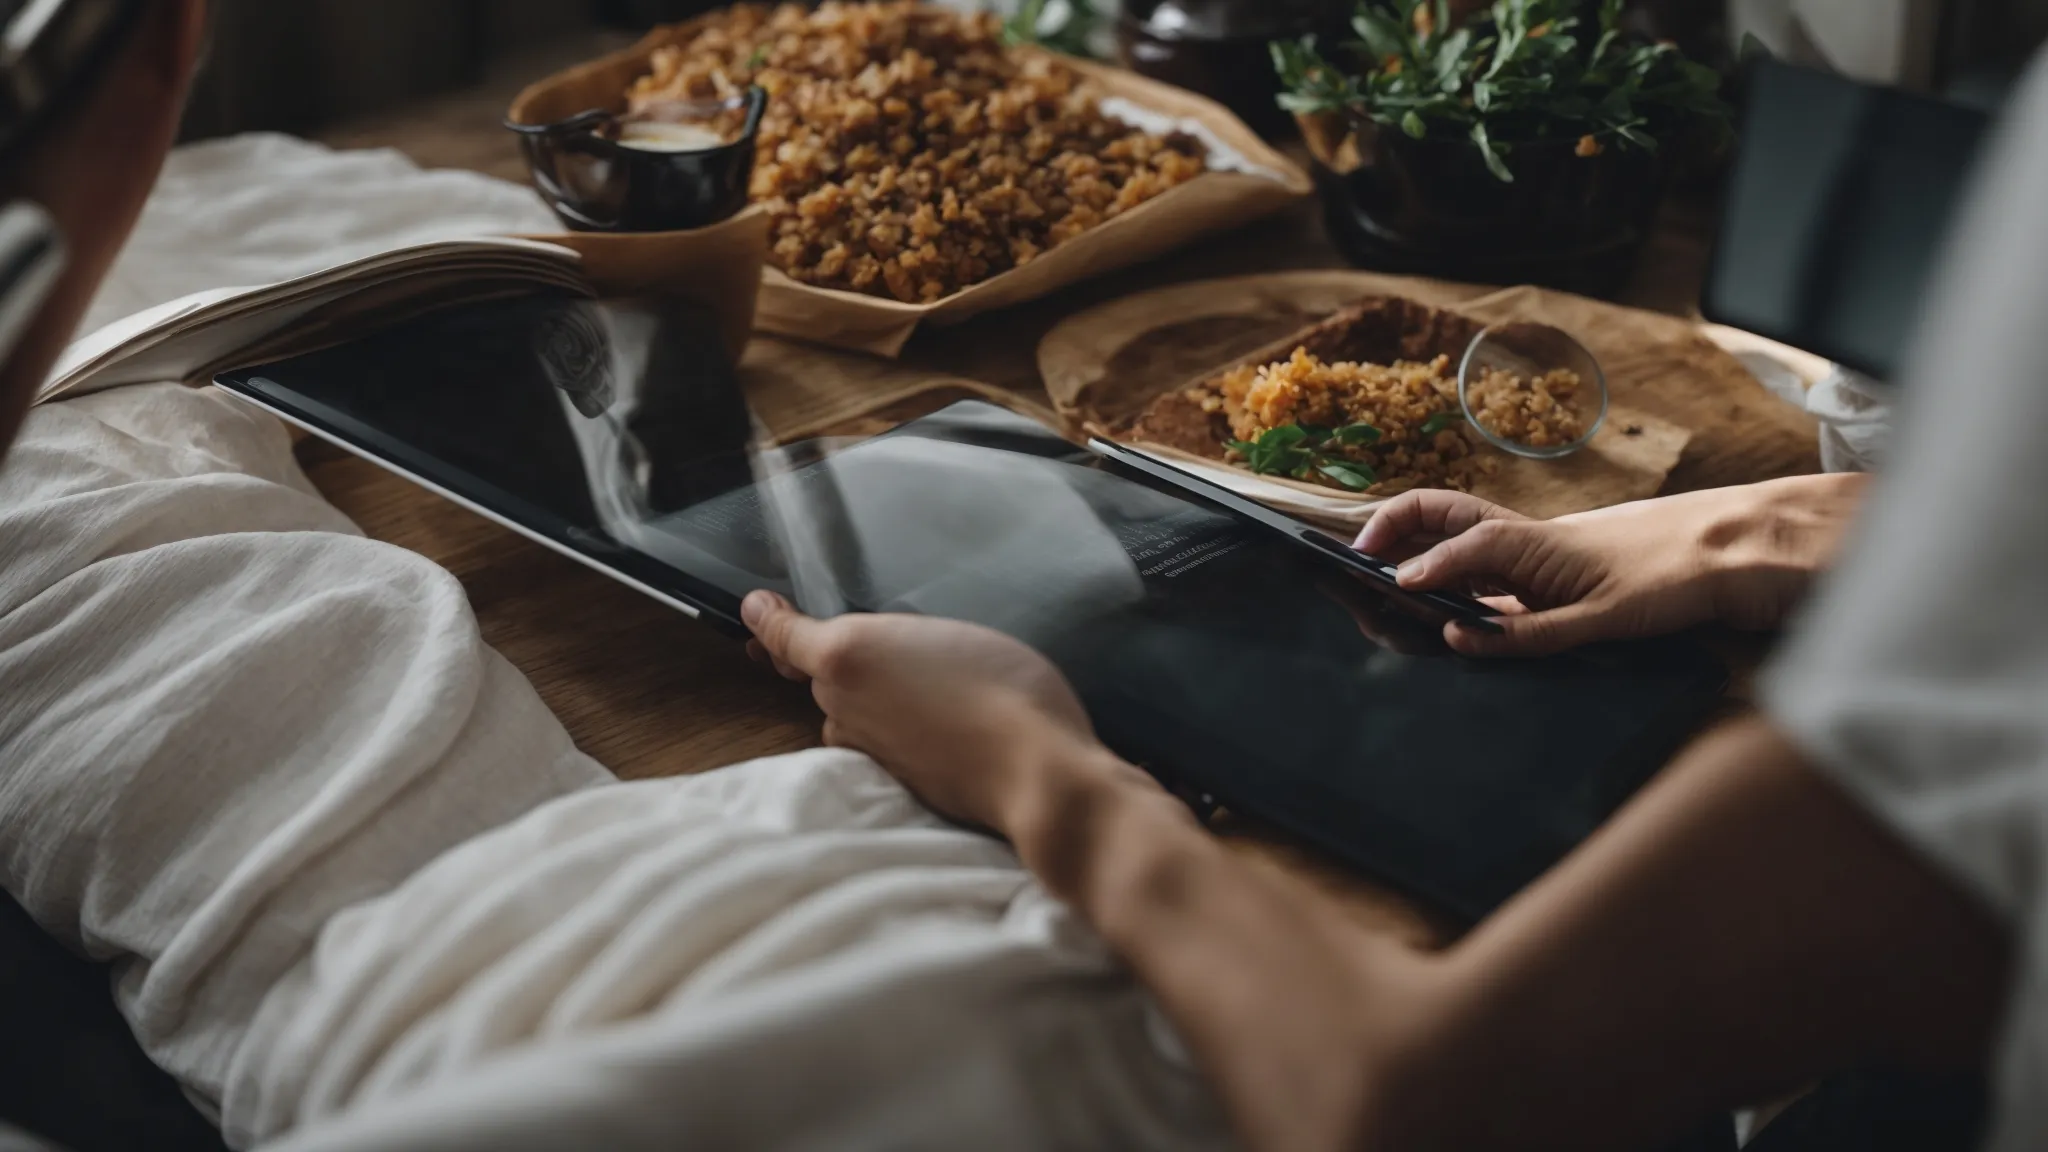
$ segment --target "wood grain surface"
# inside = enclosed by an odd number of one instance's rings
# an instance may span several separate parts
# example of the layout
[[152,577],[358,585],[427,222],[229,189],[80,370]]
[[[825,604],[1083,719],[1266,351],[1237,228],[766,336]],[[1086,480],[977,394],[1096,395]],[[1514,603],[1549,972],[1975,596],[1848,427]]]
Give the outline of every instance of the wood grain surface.
[[[371,536],[421,553],[449,568],[466,587],[486,639],[529,677],[581,747],[626,779],[687,773],[816,745],[819,719],[806,694],[747,661],[737,642],[404,481],[310,439],[299,451],[312,482]],[[1343,265],[1323,238],[1319,211],[1312,201],[1194,248],[953,327],[921,331],[895,363],[759,340],[749,359],[778,365],[788,385],[815,388],[838,372],[879,393],[903,389],[919,380],[965,378],[1012,390],[1027,403],[1047,404],[1034,359],[1039,340],[1060,320],[1087,306],[1183,280]],[[323,138],[340,147],[395,146],[426,166],[465,167],[512,179],[523,175],[516,147],[498,122],[510,97],[529,79],[618,45],[617,39],[557,44],[553,53],[517,63],[475,90],[339,129]],[[1444,927],[1399,896],[1360,880],[1246,821],[1231,821],[1227,831],[1248,857],[1299,883],[1339,914],[1422,943],[1443,940]],[[1654,234],[1624,301],[1685,315],[1696,299],[1706,247],[1698,216],[1676,208]],[[1687,487],[1744,482],[1812,465],[1732,443],[1681,466]],[[1684,401],[1702,412],[1740,407],[1727,397],[1706,393]]]

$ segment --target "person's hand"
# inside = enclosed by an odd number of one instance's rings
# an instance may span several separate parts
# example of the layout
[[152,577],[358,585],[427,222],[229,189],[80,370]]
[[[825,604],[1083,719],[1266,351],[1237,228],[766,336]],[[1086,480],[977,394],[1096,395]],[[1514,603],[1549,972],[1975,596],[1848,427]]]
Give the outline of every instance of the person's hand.
[[1476,655],[1542,655],[1597,641],[1651,636],[1713,621],[1748,630],[1777,627],[1834,555],[1866,482],[1861,476],[1810,476],[1637,502],[1548,521],[1531,520],[1470,495],[1440,490],[1411,490],[1382,507],[1355,542],[1360,551],[1400,560],[1399,583],[1413,590],[1451,590],[1484,597],[1502,610],[1500,636],[1449,623],[1445,641],[1460,652]]
[[743,603],[742,616],[757,638],[749,648],[791,679],[808,680],[825,717],[825,742],[869,753],[932,808],[956,819],[1012,835],[1022,811],[1078,775],[1150,781],[1102,748],[1080,701],[1059,671],[1034,649],[999,632],[955,621],[906,615],[853,614],[822,621],[810,618],[773,593],[756,592]]
[[67,245],[67,267],[35,324],[0,371],[0,456],[35,390],[62,351],[139,216],[164,159],[175,140],[205,26],[205,0],[157,0],[144,6],[138,27],[83,96],[7,157],[7,173],[0,177],[0,195],[34,201],[50,212]]

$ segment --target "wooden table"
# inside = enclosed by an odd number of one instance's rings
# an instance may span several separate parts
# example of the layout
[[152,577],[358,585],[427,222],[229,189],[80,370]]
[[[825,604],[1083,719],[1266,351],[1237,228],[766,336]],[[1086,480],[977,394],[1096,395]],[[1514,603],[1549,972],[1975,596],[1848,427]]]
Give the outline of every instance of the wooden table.
[[[317,441],[305,441],[299,454],[313,483],[370,535],[420,552],[449,569],[464,584],[486,639],[529,677],[581,748],[626,779],[682,774],[817,745],[819,720],[806,692],[749,663],[735,643],[653,601],[402,480]],[[1343,262],[1323,239],[1319,209],[1313,202],[1177,255],[953,328],[919,333],[900,362],[906,372],[968,377],[1043,399],[1033,354],[1040,337],[1061,317],[1102,300],[1181,280],[1297,268],[1340,267]],[[617,46],[613,38],[593,37],[511,65],[478,89],[328,132],[322,139],[339,147],[395,146],[425,166],[466,168],[523,181],[525,168],[499,118],[518,86],[555,68]],[[1237,824],[1228,831],[1250,857],[1328,896],[1333,910],[1422,943],[1441,942],[1444,929],[1411,905],[1253,827]],[[1623,302],[1680,314],[1692,311],[1705,262],[1706,230],[1698,213],[1666,212]],[[1754,480],[1753,460],[1725,470],[1709,459],[1688,470],[1686,487],[1703,487]],[[1787,460],[1767,475],[1812,468],[1811,462]]]

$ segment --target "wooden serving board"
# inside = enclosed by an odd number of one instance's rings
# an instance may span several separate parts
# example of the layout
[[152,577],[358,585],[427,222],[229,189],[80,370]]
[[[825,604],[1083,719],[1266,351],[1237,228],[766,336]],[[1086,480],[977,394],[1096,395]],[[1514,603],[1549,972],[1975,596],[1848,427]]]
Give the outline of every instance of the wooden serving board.
[[1038,348],[1039,368],[1055,407],[1064,414],[1087,410],[1113,417],[1130,415],[1160,392],[1184,385],[1294,332],[1367,295],[1395,295],[1466,314],[1488,323],[1520,318],[1553,324],[1579,338],[1604,366],[1620,425],[1631,410],[1691,434],[1659,491],[1670,493],[1819,471],[1816,427],[1810,416],[1773,395],[1731,354],[1705,336],[1695,322],[1539,288],[1498,289],[1349,270],[1286,272],[1182,284],[1124,298],[1074,315],[1050,330]]

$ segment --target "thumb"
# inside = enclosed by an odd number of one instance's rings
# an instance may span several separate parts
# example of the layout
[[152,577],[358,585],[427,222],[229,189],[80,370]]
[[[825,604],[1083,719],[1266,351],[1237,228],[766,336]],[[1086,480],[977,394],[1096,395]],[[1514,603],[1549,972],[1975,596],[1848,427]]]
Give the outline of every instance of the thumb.
[[765,591],[756,591],[745,598],[741,607],[742,619],[771,657],[807,675],[816,676],[824,645],[821,623],[799,611],[781,596]]
[[1472,585],[1503,585],[1518,592],[1529,589],[1545,564],[1546,539],[1538,521],[1484,520],[1398,566],[1397,580],[1404,589],[1430,590]]
[[1443,489],[1414,489],[1397,496],[1377,508],[1354,542],[1355,549],[1370,555],[1397,558],[1403,548],[1412,554],[1438,539],[1456,536],[1489,519],[1522,519],[1518,514],[1469,494]]
[[1606,625],[1607,613],[1583,601],[1551,610],[1493,617],[1502,630],[1498,635],[1466,627],[1455,621],[1446,625],[1445,640],[1450,647],[1463,655],[1502,657],[1532,657],[1550,655],[1610,637]]

